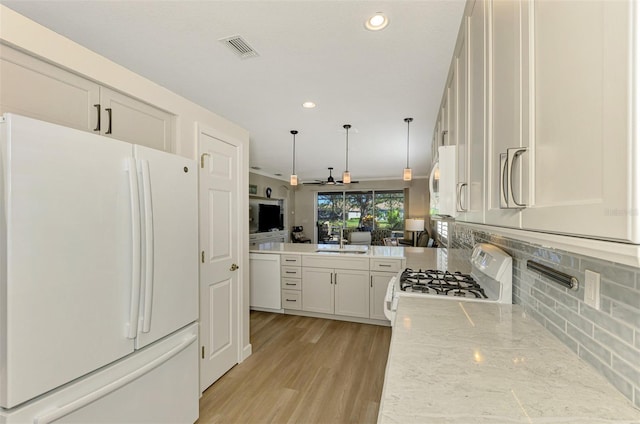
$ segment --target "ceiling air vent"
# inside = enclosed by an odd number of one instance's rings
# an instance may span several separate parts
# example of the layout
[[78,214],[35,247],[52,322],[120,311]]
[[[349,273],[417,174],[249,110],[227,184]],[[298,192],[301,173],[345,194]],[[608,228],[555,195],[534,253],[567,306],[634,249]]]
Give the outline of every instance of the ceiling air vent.
[[227,46],[242,59],[258,56],[258,54],[242,37],[238,36],[233,36],[225,38],[218,40]]

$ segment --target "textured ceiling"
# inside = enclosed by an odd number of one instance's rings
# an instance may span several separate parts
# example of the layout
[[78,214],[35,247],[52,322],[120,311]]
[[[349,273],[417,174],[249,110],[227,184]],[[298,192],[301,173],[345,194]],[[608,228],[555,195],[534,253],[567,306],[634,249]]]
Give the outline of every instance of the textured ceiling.
[[[296,171],[302,181],[327,178],[327,166],[334,166],[337,178],[345,167],[345,122],[352,125],[349,137],[349,166],[353,179],[400,179],[406,162],[407,126],[403,118],[413,117],[410,134],[410,164],[416,176],[427,176],[430,163],[431,135],[464,7],[464,0],[364,1],[85,1],[1,1],[3,4],[86,47],[244,127],[251,133],[250,164],[269,174],[281,173],[287,179],[292,167],[292,128],[299,131],[296,141]],[[260,55],[254,58],[240,59],[218,39],[241,35]],[[372,32],[364,28],[365,18],[381,10],[391,21],[384,31]],[[300,107],[305,100],[315,101],[317,108],[309,110]]]

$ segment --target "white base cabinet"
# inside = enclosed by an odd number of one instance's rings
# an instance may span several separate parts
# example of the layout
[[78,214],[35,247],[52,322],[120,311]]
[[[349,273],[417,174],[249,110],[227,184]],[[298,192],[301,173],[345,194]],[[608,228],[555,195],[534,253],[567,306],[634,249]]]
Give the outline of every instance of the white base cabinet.
[[371,271],[370,276],[370,318],[374,319],[387,320],[387,318],[384,313],[384,305],[383,303],[385,298],[388,285],[390,281],[397,273]]

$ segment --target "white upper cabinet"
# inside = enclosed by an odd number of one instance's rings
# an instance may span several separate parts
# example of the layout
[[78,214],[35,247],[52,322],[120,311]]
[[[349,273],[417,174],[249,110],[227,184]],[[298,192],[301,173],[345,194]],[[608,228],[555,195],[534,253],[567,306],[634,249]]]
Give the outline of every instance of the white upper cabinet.
[[3,45],[0,45],[0,113],[10,112],[85,131],[92,131],[97,125],[97,113],[94,105],[99,103],[100,99],[99,85],[74,74]]
[[[489,224],[515,227],[519,227],[521,218],[520,209],[514,205],[514,195],[518,195],[516,202],[522,202],[520,167],[508,168],[508,159],[516,160],[516,153],[522,153],[528,142],[524,128],[526,116],[523,106],[522,95],[527,83],[522,79],[525,68],[524,55],[526,4],[518,1],[492,1],[488,4],[487,23],[488,34],[487,65],[487,91],[489,96],[486,109],[487,127],[487,145],[486,168],[487,185],[486,190],[486,209],[485,222]],[[508,207],[510,199],[512,208]]]
[[460,42],[456,51],[454,62],[455,71],[454,76],[456,89],[455,93],[456,97],[454,114],[455,118],[455,141],[457,145],[457,158],[456,169],[457,171],[455,205],[456,212],[463,212],[465,208],[464,204],[467,199],[463,199],[462,191],[468,187],[468,160],[469,156],[468,151],[468,106],[467,102],[468,98],[468,17],[465,17],[461,29],[462,33]]
[[636,161],[632,128],[633,107],[632,60],[636,52],[632,49],[633,31],[631,24],[633,1],[531,1],[530,6],[530,33],[532,49],[529,53],[530,94],[529,99],[531,121],[530,136],[530,151],[525,159],[531,167],[527,173],[529,197],[527,206],[522,213],[522,228],[640,243],[640,238],[634,224],[637,212],[637,188],[634,179]]
[[476,0],[466,23],[466,39],[468,59],[467,108],[467,125],[466,172],[466,181],[458,181],[458,209],[462,220],[481,223],[484,221],[484,206],[485,150],[486,127],[485,122],[486,96],[485,88],[486,14],[487,0]]
[[30,56],[4,45],[0,45],[0,113],[11,112],[30,117],[160,150],[170,152],[174,150],[173,115],[121,93],[95,83],[78,75]]

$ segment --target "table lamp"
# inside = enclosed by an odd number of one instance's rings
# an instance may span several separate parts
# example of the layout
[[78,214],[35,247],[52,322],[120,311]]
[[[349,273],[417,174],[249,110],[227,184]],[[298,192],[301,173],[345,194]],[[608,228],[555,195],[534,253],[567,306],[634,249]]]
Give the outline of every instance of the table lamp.
[[424,226],[425,222],[424,219],[405,219],[405,231],[412,232],[413,234],[413,246],[415,247],[417,244],[417,240],[416,233],[419,232],[424,231]]

